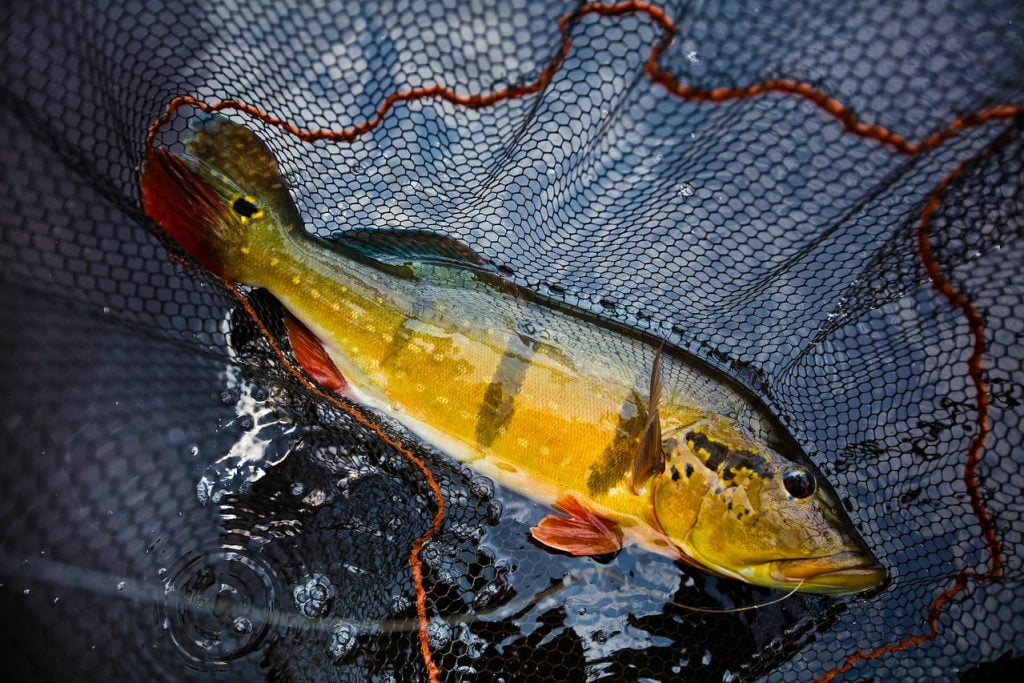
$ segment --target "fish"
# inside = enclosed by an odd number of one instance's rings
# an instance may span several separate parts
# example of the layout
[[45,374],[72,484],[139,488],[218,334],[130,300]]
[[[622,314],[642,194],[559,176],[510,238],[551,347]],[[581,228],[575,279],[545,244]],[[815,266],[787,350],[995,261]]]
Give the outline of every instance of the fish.
[[307,231],[273,151],[252,129],[221,114],[196,116],[177,148],[154,146],[147,154],[139,182],[144,213],[199,264],[226,281],[269,291],[288,313],[288,336],[297,364],[324,387],[367,408],[389,415],[416,437],[485,476],[551,509],[529,532],[543,547],[577,556],[603,556],[633,544],[707,572],[764,587],[831,595],[856,593],[883,585],[887,572],[856,531],[834,491],[770,411],[749,390],[694,355],[551,296],[515,285],[465,244],[430,230],[356,225],[328,241]]

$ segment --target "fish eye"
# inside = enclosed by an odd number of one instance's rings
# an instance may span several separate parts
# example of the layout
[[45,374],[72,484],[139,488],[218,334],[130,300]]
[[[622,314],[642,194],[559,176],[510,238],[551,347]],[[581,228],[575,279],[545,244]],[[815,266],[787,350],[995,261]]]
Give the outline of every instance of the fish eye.
[[814,494],[816,487],[816,483],[812,474],[805,468],[798,466],[791,466],[784,471],[782,475],[782,481],[785,488],[788,493],[795,498],[800,499],[804,499],[809,497]]
[[254,202],[256,198],[250,197],[238,197],[231,203],[231,209],[243,219],[258,218],[262,213],[258,207]]

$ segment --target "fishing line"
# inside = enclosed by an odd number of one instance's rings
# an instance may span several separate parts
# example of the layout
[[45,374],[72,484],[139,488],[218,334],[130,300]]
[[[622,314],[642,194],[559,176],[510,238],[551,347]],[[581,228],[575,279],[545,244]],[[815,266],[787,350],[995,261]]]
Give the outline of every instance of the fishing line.
[[[795,586],[787,593],[775,599],[765,602],[740,607],[726,608],[705,608],[682,604],[672,600],[669,600],[664,604],[679,607],[686,610],[703,613],[716,614],[726,614],[754,610],[769,606],[780,602],[788,598],[798,591],[799,591],[805,581],[802,578],[799,583]],[[653,592],[649,595],[654,595]]]

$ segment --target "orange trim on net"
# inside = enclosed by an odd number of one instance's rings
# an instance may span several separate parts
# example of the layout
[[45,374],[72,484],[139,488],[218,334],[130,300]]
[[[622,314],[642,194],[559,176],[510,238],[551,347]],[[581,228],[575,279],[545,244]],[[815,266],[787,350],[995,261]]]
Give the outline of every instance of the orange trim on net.
[[[889,643],[869,651],[860,651],[849,656],[842,664],[827,671],[817,679],[818,683],[827,683],[862,661],[877,659],[886,654],[897,653],[933,639],[939,634],[939,619],[944,605],[965,590],[970,580],[995,580],[1003,577],[1005,561],[1002,545],[998,537],[993,517],[983,501],[978,471],[985,444],[991,432],[989,390],[984,374],[985,331],[982,318],[969,298],[955,288],[943,272],[932,250],[931,239],[932,220],[941,206],[944,195],[951,185],[971,165],[994,151],[991,146],[981,154],[959,164],[939,182],[931,192],[918,223],[917,242],[920,259],[934,290],[946,298],[950,305],[961,310],[968,325],[973,342],[972,351],[967,361],[967,371],[975,389],[977,408],[976,421],[977,431],[970,445],[964,467],[963,478],[974,514],[977,519],[990,556],[990,567],[985,573],[980,574],[970,568],[960,571],[951,586],[937,596],[929,608],[926,633],[916,634],[896,643]],[[1001,118],[1015,117],[1024,113],[1024,107],[1005,107],[1006,112]]]
[[[995,106],[954,118],[946,127],[918,140],[910,140],[882,126],[861,121],[846,104],[809,84],[789,79],[773,79],[745,86],[704,89],[684,83],[659,65],[660,58],[675,40],[676,23],[661,9],[643,1],[587,4],[560,17],[557,23],[562,37],[561,46],[533,83],[502,88],[489,93],[461,95],[448,87],[438,84],[393,93],[382,101],[373,117],[346,129],[305,129],[239,100],[230,99],[208,104],[188,95],[172,99],[147,131],[146,148],[149,153],[158,132],[181,106],[191,106],[208,113],[229,109],[242,112],[271,125],[277,126],[303,141],[351,142],[376,127],[396,103],[426,99],[441,99],[466,108],[482,108],[540,92],[549,85],[572,49],[571,30],[576,20],[589,14],[605,17],[644,14],[664,31],[664,36],[652,46],[645,64],[645,75],[672,94],[686,100],[719,103],[746,99],[771,93],[801,97],[835,119],[849,133],[883,145],[909,157],[936,148],[970,128],[1022,115],[1024,107],[1017,105]],[[933,638],[938,634],[938,620],[942,607],[965,588],[970,577],[995,579],[1003,575],[1004,557],[993,519],[982,498],[977,470],[989,432],[988,387],[983,376],[984,329],[981,318],[970,300],[951,286],[931,252],[930,222],[948,185],[962,172],[962,164],[934,188],[919,223],[918,244],[921,260],[935,290],[963,312],[973,339],[973,349],[967,368],[976,390],[978,406],[978,432],[969,449],[963,476],[992,561],[988,573],[960,572],[952,586],[934,599],[928,614],[929,632],[848,657],[842,665],[825,673],[819,681],[829,681],[861,661],[904,650]],[[409,559],[417,600],[421,649],[430,680],[436,681],[439,672],[431,657],[427,635],[426,597],[423,588],[419,553],[424,543],[439,529],[444,517],[445,498],[426,465],[357,410],[314,386],[294,368],[264,328],[263,332],[283,364],[308,388],[366,425],[420,469],[439,504],[432,526],[412,546]],[[229,283],[222,281],[263,329],[246,299]]]

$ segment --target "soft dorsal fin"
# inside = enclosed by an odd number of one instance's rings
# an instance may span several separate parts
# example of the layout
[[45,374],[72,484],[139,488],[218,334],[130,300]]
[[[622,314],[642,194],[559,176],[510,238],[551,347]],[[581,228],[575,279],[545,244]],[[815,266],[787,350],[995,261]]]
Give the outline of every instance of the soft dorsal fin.
[[661,422],[659,409],[662,391],[662,357],[664,341],[658,348],[654,358],[650,380],[646,422],[640,434],[637,445],[637,452],[634,460],[631,485],[634,493],[640,493],[644,483],[651,475],[664,469],[665,458],[661,437]]
[[453,238],[425,230],[358,229],[339,234],[329,241],[355,251],[368,258],[390,266],[400,266],[420,263],[481,268],[488,264],[469,247]]

